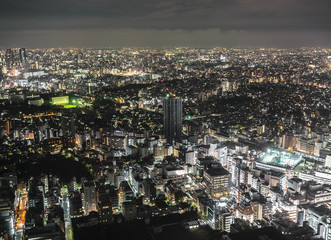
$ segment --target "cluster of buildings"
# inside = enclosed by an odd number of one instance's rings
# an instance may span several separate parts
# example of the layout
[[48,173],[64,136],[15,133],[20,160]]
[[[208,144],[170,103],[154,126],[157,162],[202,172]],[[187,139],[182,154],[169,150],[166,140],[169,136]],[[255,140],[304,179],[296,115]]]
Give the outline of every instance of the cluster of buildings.
[[[139,226],[138,233],[146,239],[157,239],[171,225],[181,226],[178,231],[213,231],[221,239],[235,239],[246,231],[262,231],[273,229],[285,239],[318,239],[331,240],[331,149],[330,126],[330,49],[314,49],[281,50],[273,49],[169,49],[165,50],[107,49],[47,49],[27,50],[22,48],[0,51],[1,86],[0,115],[0,158],[3,163],[0,167],[0,237],[7,239],[80,239],[92,232],[95,238],[105,238],[108,229],[123,237],[122,226]],[[43,162],[65,163],[60,171],[47,168]],[[78,166],[85,171],[78,172],[71,166]]]

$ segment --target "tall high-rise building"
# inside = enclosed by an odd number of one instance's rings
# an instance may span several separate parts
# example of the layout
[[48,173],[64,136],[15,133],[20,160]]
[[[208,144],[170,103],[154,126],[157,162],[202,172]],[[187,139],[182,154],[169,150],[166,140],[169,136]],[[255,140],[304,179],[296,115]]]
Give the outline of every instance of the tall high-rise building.
[[173,140],[178,139],[181,137],[182,133],[182,99],[180,98],[171,97],[163,100],[163,119],[164,133],[166,138],[169,143],[172,143]]
[[84,196],[83,198],[85,213],[88,214],[92,211],[97,211],[97,196],[96,187],[94,183],[92,182],[84,182],[83,186],[83,190]]
[[76,132],[76,127],[73,115],[69,112],[67,113],[63,113],[62,118],[61,116],[62,128],[63,136],[66,137],[74,137]]
[[80,64],[82,62],[83,54],[83,53],[79,51],[76,56],[76,65]]
[[6,55],[5,60],[7,68],[11,68],[13,66],[14,62],[14,53],[13,49],[7,49],[6,51]]
[[20,63],[24,63],[26,60],[26,54],[27,56],[26,49],[24,48],[20,48],[19,51],[19,57]]

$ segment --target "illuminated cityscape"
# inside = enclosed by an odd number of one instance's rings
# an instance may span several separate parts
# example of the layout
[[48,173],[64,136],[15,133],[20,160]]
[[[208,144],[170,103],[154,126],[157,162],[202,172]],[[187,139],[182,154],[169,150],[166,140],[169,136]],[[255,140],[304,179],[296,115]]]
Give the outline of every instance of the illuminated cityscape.
[[42,1],[4,0],[0,5],[0,116],[0,240],[170,240],[331,240],[331,55],[330,0],[143,0],[139,1],[91,0]]
[[313,48],[291,49],[238,49],[224,48],[202,49],[181,48],[152,50],[127,48],[123,49],[6,49],[1,52],[1,167],[1,234],[4,239],[105,239],[110,233],[127,239],[139,236],[143,239],[157,239],[170,238],[175,230],[182,238],[195,236],[200,239],[234,239],[247,231],[251,233],[276,234],[287,239],[312,239],[331,239],[331,197],[330,76],[331,50]]

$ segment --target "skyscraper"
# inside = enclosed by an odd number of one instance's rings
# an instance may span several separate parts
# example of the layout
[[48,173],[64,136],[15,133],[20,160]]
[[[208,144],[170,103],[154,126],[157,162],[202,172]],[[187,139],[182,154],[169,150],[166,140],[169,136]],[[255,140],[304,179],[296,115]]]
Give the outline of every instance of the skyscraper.
[[84,182],[83,187],[84,195],[83,199],[85,212],[87,214],[91,212],[92,211],[97,211],[97,196],[96,187],[94,183],[92,182]]
[[19,57],[20,63],[24,63],[26,59],[26,49],[24,48],[20,48],[19,51]]
[[11,68],[13,66],[14,62],[14,51],[11,49],[7,49],[6,52],[6,57],[5,59],[7,68]]
[[173,97],[169,97],[171,98],[165,98],[163,101],[163,119],[164,133],[166,138],[169,143],[172,143],[173,140],[178,139],[181,137],[182,133],[182,99]]

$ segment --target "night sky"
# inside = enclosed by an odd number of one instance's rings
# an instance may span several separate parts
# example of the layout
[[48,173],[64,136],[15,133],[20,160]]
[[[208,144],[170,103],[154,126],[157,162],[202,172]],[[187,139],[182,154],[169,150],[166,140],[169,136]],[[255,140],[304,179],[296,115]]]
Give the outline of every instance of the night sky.
[[37,48],[60,47],[178,47],[182,46],[195,47],[213,47],[217,46],[232,47],[268,47],[291,48],[307,46],[331,47],[331,0],[55,0],[0,0],[0,47],[18,47]]

